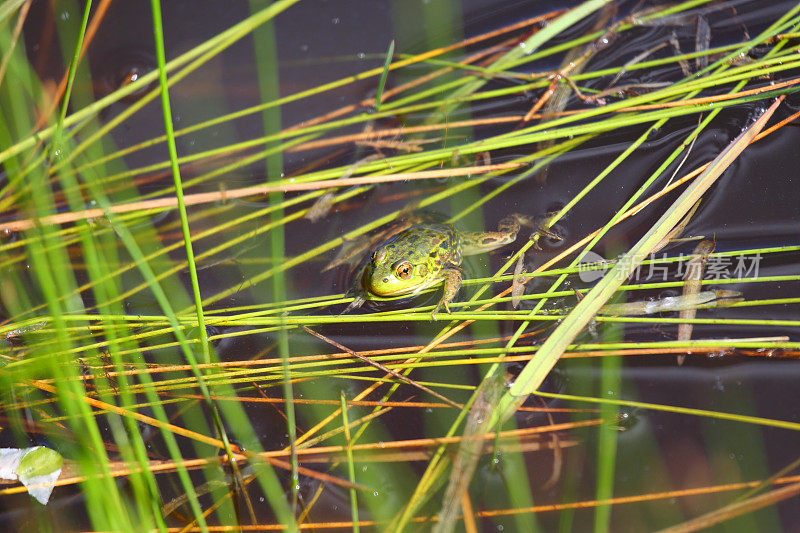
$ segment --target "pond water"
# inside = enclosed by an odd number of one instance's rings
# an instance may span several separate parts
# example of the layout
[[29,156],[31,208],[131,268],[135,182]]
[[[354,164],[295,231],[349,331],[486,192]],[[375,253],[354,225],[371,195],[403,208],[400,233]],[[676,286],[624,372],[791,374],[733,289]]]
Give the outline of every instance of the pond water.
[[[491,231],[512,212],[544,220],[572,204],[552,228],[555,234],[523,253],[526,271],[535,270],[606,223],[654,175],[641,200],[715,158],[775,100],[703,102],[651,129],[660,116],[642,114],[672,109],[664,104],[604,114],[603,107],[646,96],[697,72],[774,24],[794,2],[709,2],[646,22],[668,4],[620,2],[615,12],[599,10],[554,35],[536,51],[591,38],[497,73],[491,65],[556,23],[558,10],[575,7],[577,2],[440,0],[300,2],[215,56],[169,89],[185,194],[218,193],[216,201],[189,206],[189,221],[213,352],[228,366],[208,373],[232,442],[249,450],[280,450],[290,445],[280,353],[288,355],[297,432],[304,442],[342,426],[340,393],[354,405],[347,414],[360,445],[355,464],[360,520],[390,522],[409,500],[438,443],[417,440],[445,438],[459,411],[411,385],[379,383],[383,373],[302,329],[302,325],[357,353],[390,365],[414,357],[446,328],[477,318],[423,358],[408,376],[456,403],[466,403],[491,363],[500,361],[499,374],[511,384],[565,315],[602,275],[572,272],[539,311],[539,295],[551,289],[560,272],[533,276],[516,311],[506,299],[483,312],[465,301],[491,298],[510,286],[510,279],[480,287],[525,245],[532,230],[524,227],[516,241],[490,253],[466,257],[460,266],[464,282],[449,316],[430,321],[430,310],[441,298],[441,287],[401,300],[369,301],[359,310],[343,314],[355,274],[345,265],[326,270],[346,236],[351,240],[396,212],[421,211],[454,223],[460,231]],[[746,488],[777,473],[797,459],[800,299],[800,131],[792,123],[748,147],[708,191],[680,236],[693,239],[668,244],[626,282],[637,286],[615,297],[622,302],[680,296],[685,263],[702,236],[715,242],[706,266],[707,288],[741,291],[745,305],[698,310],[691,339],[718,339],[687,350],[668,345],[677,339],[677,311],[643,317],[598,319],[582,331],[539,389],[503,429],[521,431],[481,450],[468,495],[474,522],[485,531],[650,531],[673,525],[734,502]],[[78,143],[94,129],[121,120],[104,138],[105,147],[87,151],[75,166],[123,148],[131,152],[98,169],[111,204],[169,196],[172,181],[165,142],[141,145],[165,132],[158,97],[127,117],[157,81],[100,110],[96,122],[77,134]],[[137,1],[109,4],[87,51],[88,69],[76,77],[72,113],[157,69],[150,11]],[[210,410],[198,402],[200,392],[189,369],[166,370],[185,361],[170,333],[132,340],[150,366],[171,422],[216,437]],[[189,325],[193,299],[176,209],[122,221],[147,254],[175,243],[170,252],[149,259],[175,310]],[[178,58],[265,7],[265,3],[170,1],[162,6],[167,60]],[[33,2],[23,34],[28,61],[51,95],[64,72],[63,56],[83,12],[70,2]],[[225,193],[274,181],[448,170],[474,169],[456,177],[394,181],[354,190],[339,186],[336,203],[315,222],[302,216],[320,198],[305,190],[237,198]],[[79,487],[58,487],[48,508],[35,508],[23,493],[4,501],[0,522],[23,531],[38,517],[59,530],[90,528]],[[349,490],[304,470],[299,477],[297,513],[319,530],[352,519]],[[141,270],[132,268],[115,276],[133,333],[155,331],[165,313]],[[614,259],[637,242],[680,195],[680,187],[611,229],[593,249],[596,258]],[[747,90],[795,78],[798,40],[760,44],[722,67],[735,70],[784,52],[776,70],[748,79]],[[271,523],[275,514],[246,466],[247,498],[238,493],[208,523]],[[549,84],[519,89],[559,69],[588,96],[613,87],[601,106],[580,100],[565,81],[542,111],[555,115],[551,140],[534,133],[540,117],[524,121]],[[719,525],[733,531],[793,531],[800,513],[795,497]],[[192,515],[177,476],[171,472],[156,476],[169,526],[189,525]],[[77,439],[57,432],[43,413],[26,413],[31,438],[78,460]],[[470,45],[388,72],[383,109],[373,103],[390,41],[397,61],[473,38]],[[225,497],[231,470],[209,468],[191,473],[204,510]],[[300,456],[300,466],[344,480],[349,476],[344,449]],[[138,263],[114,222],[94,225],[120,265]],[[443,475],[413,516],[434,517],[441,509],[448,475]],[[139,420],[149,461],[171,456],[157,430]],[[95,375],[105,364],[90,345],[109,338],[97,330],[75,344]],[[182,438],[177,441],[185,460],[219,455],[215,446]],[[490,97],[449,104],[466,76]],[[545,166],[524,158],[565,140],[574,144]],[[734,92],[734,82],[725,80],[674,97],[691,98]],[[112,433],[120,428],[97,416],[110,460],[121,460]],[[262,136],[300,125],[308,128],[284,146]],[[796,113],[800,99],[789,93],[769,125]],[[83,251],[70,254],[77,281],[91,282]],[[540,311],[510,351],[502,349],[529,312]],[[288,501],[294,498],[290,473],[277,466],[277,477]],[[566,124],[560,112],[592,109],[600,113]],[[486,175],[479,166],[518,163],[511,172]],[[97,312],[98,292],[84,290],[80,305]],[[308,447],[346,444],[340,431]],[[626,123],[592,129],[611,116],[629,117]],[[128,497],[135,491],[119,476],[116,489]],[[0,432],[10,447],[25,432]],[[380,399],[386,411],[364,423]],[[184,327],[190,341],[199,337],[196,324]],[[662,169],[664,162],[682,144],[686,150]],[[292,97],[328,84],[336,85],[301,98]],[[281,106],[252,109],[283,96]],[[240,405],[246,418],[235,418],[230,404]],[[635,142],[641,144],[616,165],[615,161]],[[670,60],[697,51],[700,59]],[[627,497],[608,507],[594,502]],[[179,130],[225,117],[200,129]],[[476,37],[517,25],[481,41]],[[453,66],[478,53],[468,67]],[[689,135],[708,118],[696,140]],[[575,253],[552,268],[566,268]],[[312,128],[339,120],[337,127]],[[552,105],[563,95],[567,107]]]

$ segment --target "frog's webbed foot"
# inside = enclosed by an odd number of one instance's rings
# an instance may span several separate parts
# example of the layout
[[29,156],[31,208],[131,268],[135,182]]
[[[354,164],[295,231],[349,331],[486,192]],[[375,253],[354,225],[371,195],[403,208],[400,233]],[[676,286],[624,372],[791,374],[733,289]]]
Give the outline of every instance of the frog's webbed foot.
[[340,314],[340,315],[349,313],[351,311],[360,308],[367,300],[361,295],[357,295],[354,299]]
[[460,269],[455,266],[450,266],[444,270],[444,275],[445,277],[443,295],[431,315],[432,320],[436,320],[436,316],[439,310],[443,307],[448,314],[450,314],[449,304],[454,298],[461,286],[462,282],[462,275]]
[[365,235],[361,235],[352,239],[344,238],[340,249],[336,256],[322,271],[323,272],[330,270],[344,264],[353,265],[359,261],[372,242],[372,239]]
[[451,312],[447,303],[443,301],[440,301],[437,305],[436,307],[431,314],[431,320],[432,320],[436,321],[438,312],[443,306],[447,314],[451,314]]
[[522,214],[514,213],[502,219],[498,224],[498,232],[513,236],[512,241],[515,240],[521,226],[531,227],[535,227],[535,222],[534,218]]
[[513,242],[516,238],[521,226],[531,227],[535,229],[530,238],[534,243],[535,249],[542,250],[538,243],[539,238],[543,236],[555,241],[562,241],[563,237],[556,232],[552,231],[551,226],[552,214],[545,217],[531,217],[519,214],[512,214],[499,222],[497,235],[507,235],[508,242]]
[[333,191],[328,191],[318,198],[312,206],[304,216],[304,218],[316,223],[327,216],[333,206],[333,202],[335,198],[335,195]]
[[515,266],[514,275],[511,290],[511,300],[512,308],[516,309],[520,302],[521,297],[524,293],[526,280],[523,276],[526,272],[524,265],[524,254],[520,254]]
[[542,249],[538,242],[542,236],[556,242],[562,241],[565,238],[557,232],[551,229],[551,217],[547,217],[539,220],[534,233],[532,233],[530,238],[534,243],[534,247],[538,250]]
[[517,214],[513,214],[504,218],[499,222],[497,231],[487,232],[476,232],[464,234],[463,244],[462,244],[464,255],[472,255],[480,253],[488,252],[515,241],[521,226],[525,226],[534,227],[534,219],[525,215]]

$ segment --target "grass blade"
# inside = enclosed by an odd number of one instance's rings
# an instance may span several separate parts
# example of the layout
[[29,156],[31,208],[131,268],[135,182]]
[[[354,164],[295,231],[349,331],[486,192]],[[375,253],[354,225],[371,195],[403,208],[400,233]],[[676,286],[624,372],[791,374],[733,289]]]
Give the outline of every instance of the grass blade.
[[395,42],[393,39],[389,46],[387,53],[383,71],[379,80],[374,105],[376,111],[379,111],[381,106],[384,89],[390,65],[394,54]]
[[537,389],[563,353],[593,317],[652,250],[687,213],[698,200],[758,134],[782,101],[782,97],[771,105],[752,125],[745,129],[706,169],[687,189],[628,253],[608,272],[546,340],[533,360],[527,364],[514,383],[501,399],[493,418],[505,419],[511,416],[524,401],[526,397]]

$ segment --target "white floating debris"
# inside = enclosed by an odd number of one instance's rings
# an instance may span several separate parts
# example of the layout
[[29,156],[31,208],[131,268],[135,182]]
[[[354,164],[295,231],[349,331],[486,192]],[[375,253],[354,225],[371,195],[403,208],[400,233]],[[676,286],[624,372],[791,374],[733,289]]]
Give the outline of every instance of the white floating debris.
[[25,448],[0,448],[0,478],[4,479],[19,480],[28,490],[29,494],[42,504],[46,505],[62,469],[63,459],[59,453],[49,448],[40,446]]

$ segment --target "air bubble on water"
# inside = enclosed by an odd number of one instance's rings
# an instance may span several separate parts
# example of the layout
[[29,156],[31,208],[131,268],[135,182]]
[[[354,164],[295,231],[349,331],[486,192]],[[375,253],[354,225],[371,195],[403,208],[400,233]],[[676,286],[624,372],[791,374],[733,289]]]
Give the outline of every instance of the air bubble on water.
[[340,23],[340,19],[338,17],[334,17],[331,22],[335,25]]
[[70,15],[68,11],[65,11],[61,13],[61,18],[64,22],[65,21],[69,20],[70,16]]
[[366,54],[363,52],[359,52],[357,55],[358,59],[362,59],[362,60],[366,58]]
[[718,350],[713,352],[709,352],[706,356],[710,359],[720,358],[726,356],[729,352],[723,349],[724,350]]
[[376,497],[379,497],[380,495],[379,491],[375,490],[377,491],[373,491],[372,495]]

